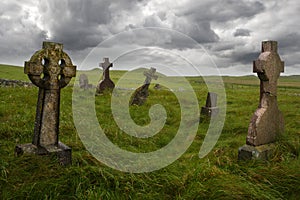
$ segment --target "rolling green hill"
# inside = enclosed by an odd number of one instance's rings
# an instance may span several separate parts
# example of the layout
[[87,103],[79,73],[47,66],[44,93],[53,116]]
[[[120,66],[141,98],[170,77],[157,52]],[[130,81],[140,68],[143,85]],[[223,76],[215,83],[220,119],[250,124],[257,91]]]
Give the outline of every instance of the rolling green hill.
[[[23,71],[23,67],[0,64],[0,78],[14,80],[30,81],[29,80]],[[255,76],[243,76],[239,77],[223,76],[222,78],[224,83],[232,87],[242,85],[259,85],[259,79]],[[300,75],[295,75],[293,76],[281,76],[279,79],[278,86],[283,87],[300,87]],[[79,75],[83,73],[88,75],[90,79],[89,82],[95,84],[101,79],[102,75],[102,70],[98,69],[92,69],[94,70],[82,71],[77,71],[76,81],[78,82]],[[110,72],[112,80],[115,82],[121,78],[126,72],[126,71],[115,70],[111,70]],[[187,77],[187,79],[193,82],[203,82],[202,78],[196,77]],[[143,73],[144,69],[139,69],[134,71],[134,73],[131,77],[139,76]],[[136,80],[132,80],[133,82]]]

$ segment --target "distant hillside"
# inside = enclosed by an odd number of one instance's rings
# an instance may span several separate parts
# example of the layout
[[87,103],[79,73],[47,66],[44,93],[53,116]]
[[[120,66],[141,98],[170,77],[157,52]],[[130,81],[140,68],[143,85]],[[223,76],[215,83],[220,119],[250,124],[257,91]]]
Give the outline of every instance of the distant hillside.
[[[15,66],[3,64],[0,64],[0,78],[3,79],[18,80],[30,82],[26,74],[24,74],[24,68],[19,66]],[[247,85],[259,85],[259,79],[255,76],[249,75],[251,76],[232,77],[234,76],[222,76],[224,83],[230,84]],[[278,81],[279,86],[286,87],[300,87],[300,75],[294,75],[292,76],[281,76]],[[98,82],[102,77],[102,70],[99,68],[95,68],[95,69],[83,71],[77,71],[77,79],[80,74],[84,73],[88,75],[92,79],[91,82]],[[110,72],[112,80],[116,81],[122,77],[127,71],[123,70],[111,70]],[[134,71],[135,76],[143,76],[143,72],[148,69],[141,68]],[[190,77],[187,79],[192,80],[197,79],[197,77]],[[160,76],[162,74],[155,73]]]
[[29,80],[26,74],[24,74],[24,68],[19,66],[14,66],[10,65],[0,64],[0,78],[2,79],[19,80],[25,81],[29,81]]

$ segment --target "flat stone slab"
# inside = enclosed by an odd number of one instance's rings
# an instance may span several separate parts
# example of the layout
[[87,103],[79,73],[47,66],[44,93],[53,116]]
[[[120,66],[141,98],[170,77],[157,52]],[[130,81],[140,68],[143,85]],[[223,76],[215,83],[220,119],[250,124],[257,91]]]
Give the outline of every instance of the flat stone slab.
[[17,145],[15,148],[15,155],[18,156],[24,154],[44,155],[56,155],[59,160],[59,163],[66,166],[67,165],[71,165],[72,163],[72,152],[71,148],[60,142],[59,142],[57,146],[53,145],[50,145],[46,147],[38,147],[35,145],[31,143]]
[[213,117],[217,116],[219,112],[219,108],[217,107],[202,107],[201,110],[201,118],[208,117]]
[[219,108],[217,106],[217,94],[212,92],[208,92],[206,101],[206,105],[201,108],[201,119],[208,117],[208,118],[217,116],[219,112]]
[[272,142],[271,144],[267,144],[258,146],[245,145],[239,148],[238,153],[238,160],[249,160],[254,159],[263,160],[267,160],[272,156],[275,146]]

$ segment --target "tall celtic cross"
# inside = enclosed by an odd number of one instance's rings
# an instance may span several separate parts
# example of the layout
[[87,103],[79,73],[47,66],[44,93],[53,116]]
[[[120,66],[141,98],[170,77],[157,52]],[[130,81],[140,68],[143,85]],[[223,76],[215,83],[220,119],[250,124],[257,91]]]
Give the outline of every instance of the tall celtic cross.
[[266,144],[270,143],[275,141],[279,133],[283,132],[283,118],[281,113],[278,108],[277,101],[277,82],[281,72],[284,72],[284,62],[282,62],[278,53],[277,52],[277,41],[263,41],[262,44],[262,51],[258,59],[253,62],[253,72],[256,72],[260,80],[260,99],[258,108],[254,114],[252,118],[249,126],[247,140],[247,144],[255,146]]
[[[73,65],[70,58],[63,50],[63,45],[61,44],[50,42],[43,42],[43,48],[35,53],[28,62],[25,63],[24,73],[28,75],[33,84],[39,87],[34,133],[32,144],[18,145],[16,148],[16,153],[18,154],[26,152],[40,154],[46,154],[54,152],[58,154],[62,164],[69,164],[71,161],[71,149],[58,141],[59,130],[59,122],[60,100],[60,90],[69,84],[72,77],[75,77],[76,73],[76,66]],[[67,157],[62,156],[63,154]]]
[[114,89],[115,85],[111,79],[110,78],[109,72],[109,68],[113,66],[113,65],[114,64],[109,62],[109,58],[104,58],[104,62],[102,63],[100,63],[100,65],[103,69],[103,75],[102,79],[99,83],[97,87],[96,93],[103,93],[104,90],[109,89]]
[[239,149],[239,158],[248,157],[253,154],[257,157],[261,157],[266,159],[271,151],[270,144],[272,144],[284,130],[284,123],[283,116],[281,112],[278,108],[277,101],[277,82],[281,72],[284,72],[284,63],[281,59],[277,51],[277,41],[263,41],[262,44],[262,50],[257,60],[253,61],[253,72],[257,73],[258,77],[260,80],[260,94],[259,105],[252,117],[248,129],[248,134],[246,140],[246,145]]

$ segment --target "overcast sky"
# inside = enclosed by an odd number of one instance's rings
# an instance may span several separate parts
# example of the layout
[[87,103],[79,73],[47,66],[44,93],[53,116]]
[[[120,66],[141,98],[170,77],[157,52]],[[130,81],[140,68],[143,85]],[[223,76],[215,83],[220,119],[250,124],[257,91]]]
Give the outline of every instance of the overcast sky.
[[272,1],[254,0],[125,0],[117,1],[103,0],[0,0],[0,63],[23,66],[25,60],[29,60],[32,54],[41,48],[42,42],[46,40],[63,43],[65,50],[79,69],[97,68],[103,57],[109,56],[114,62],[114,69],[127,69],[139,67],[157,67],[161,64],[176,69],[188,75],[192,75],[193,71],[183,65],[185,61],[191,63],[204,74],[213,73],[209,69],[214,62],[222,75],[241,75],[252,74],[252,60],[256,59],[261,49],[261,41],[268,40],[277,40],[281,59],[285,61],[285,75],[300,74],[300,25],[299,21],[300,9],[300,0],[276,0]]

